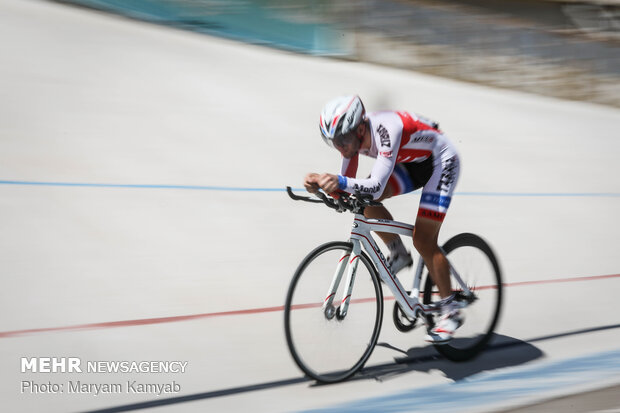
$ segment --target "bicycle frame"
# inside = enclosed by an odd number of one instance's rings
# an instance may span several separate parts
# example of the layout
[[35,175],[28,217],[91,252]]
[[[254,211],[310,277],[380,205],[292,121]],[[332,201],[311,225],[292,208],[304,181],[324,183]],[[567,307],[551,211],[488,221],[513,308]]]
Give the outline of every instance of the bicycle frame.
[[[390,233],[412,237],[414,226],[397,221],[365,218],[362,214],[355,214],[352,230],[350,236],[350,241],[353,245],[351,253],[343,255],[340,259],[322,308],[326,316],[331,319],[335,315],[344,318],[347,313],[359,260],[362,248],[366,251],[378,272],[381,279],[392,292],[404,314],[412,320],[416,319],[421,314],[435,313],[441,309],[436,306],[428,306],[421,303],[419,297],[424,263],[420,256],[413,281],[413,287],[409,295],[396,276],[390,272],[389,267],[383,254],[372,236],[371,232],[381,232]],[[337,311],[333,304],[336,292],[346,269],[345,289]],[[450,263],[450,271],[465,295],[473,294]]]

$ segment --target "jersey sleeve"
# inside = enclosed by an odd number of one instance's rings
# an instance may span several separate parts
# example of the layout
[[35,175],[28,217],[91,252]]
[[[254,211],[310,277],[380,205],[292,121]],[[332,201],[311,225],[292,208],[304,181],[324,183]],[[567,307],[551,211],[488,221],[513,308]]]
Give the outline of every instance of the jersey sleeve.
[[394,169],[401,140],[402,130],[402,122],[399,121],[395,122],[382,122],[377,125],[374,131],[375,144],[378,149],[377,157],[374,164],[369,177],[365,179],[357,179],[352,177],[348,177],[340,180],[342,190],[351,193],[358,191],[364,194],[371,194],[374,199],[378,199],[383,193],[387,184],[388,180]]

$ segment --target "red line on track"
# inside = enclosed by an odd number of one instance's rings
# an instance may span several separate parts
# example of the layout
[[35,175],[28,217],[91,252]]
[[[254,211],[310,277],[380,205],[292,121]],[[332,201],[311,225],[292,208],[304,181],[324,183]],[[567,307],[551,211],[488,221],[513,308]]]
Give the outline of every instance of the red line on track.
[[[227,316],[252,314],[283,311],[284,307],[280,306],[278,307],[272,307],[233,311],[209,313],[179,316],[166,317],[143,319],[106,322],[57,327],[43,328],[0,332],[0,338],[10,337],[24,335],[60,331],[68,331],[92,329],[99,329],[132,326],[147,325],[185,321],[203,318],[207,318]],[[305,308],[303,305],[299,308]]]
[[620,277],[620,274],[614,274],[610,275],[588,276],[581,277],[567,278],[558,279],[528,281],[522,282],[506,283],[502,284],[507,287],[520,286],[540,284],[565,283],[566,282],[587,281],[605,279],[616,278]]
[[[94,329],[100,329],[133,326],[148,325],[186,321],[205,318],[210,318],[276,312],[284,311],[284,306],[240,310],[189,315],[118,321],[83,324],[68,326],[41,328],[0,332],[0,338],[4,338],[50,332],[71,331]],[[509,283],[504,283],[503,287],[514,287],[541,284],[547,284],[608,279],[615,278],[619,278],[620,274],[610,274],[612,275],[589,276],[570,278],[539,280]],[[294,305],[293,309],[301,309],[322,307],[322,303],[311,303],[307,304]],[[357,303],[370,302],[376,300],[373,298],[352,299],[351,303]],[[390,300],[395,298],[387,296],[383,299]],[[477,287],[477,289],[484,289],[484,287]]]

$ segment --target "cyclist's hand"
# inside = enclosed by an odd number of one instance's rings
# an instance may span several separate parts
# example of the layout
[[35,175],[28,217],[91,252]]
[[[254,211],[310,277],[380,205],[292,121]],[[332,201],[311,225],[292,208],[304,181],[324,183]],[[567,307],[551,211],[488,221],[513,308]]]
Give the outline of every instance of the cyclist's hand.
[[317,193],[320,188],[318,182],[318,180],[319,174],[313,173],[308,173],[304,179],[304,186],[306,190],[310,193]]
[[338,176],[336,175],[324,173],[318,176],[317,182],[320,187],[327,193],[331,193],[336,191],[339,189],[339,185]]

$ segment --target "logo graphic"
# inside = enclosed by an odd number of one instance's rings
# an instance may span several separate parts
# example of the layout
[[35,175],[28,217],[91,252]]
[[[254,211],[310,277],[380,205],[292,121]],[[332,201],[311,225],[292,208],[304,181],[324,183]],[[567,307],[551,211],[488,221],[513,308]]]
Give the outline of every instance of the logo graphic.
[[380,137],[381,146],[391,147],[389,132],[387,130],[383,125],[379,125],[376,130]]
[[437,191],[441,191],[443,189],[448,190],[455,181],[456,168],[457,164],[456,157],[452,157],[444,161],[442,171],[441,178],[437,186]]
[[363,185],[357,184],[354,185],[354,190],[357,190],[362,193],[374,193],[378,192],[381,188],[381,184],[377,183],[376,185],[371,187],[367,187]]

